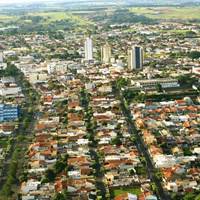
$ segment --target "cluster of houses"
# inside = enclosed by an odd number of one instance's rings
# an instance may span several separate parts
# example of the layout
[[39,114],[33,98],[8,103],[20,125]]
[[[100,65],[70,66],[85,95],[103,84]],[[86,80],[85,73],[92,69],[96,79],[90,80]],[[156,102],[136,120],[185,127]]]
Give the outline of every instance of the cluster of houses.
[[[147,174],[138,174],[136,168],[141,167],[141,158],[138,151],[131,138],[125,118],[120,107],[120,102],[113,93],[112,88],[112,80],[114,80],[120,76],[120,71],[106,66],[96,67],[92,66],[87,68],[86,75],[85,75],[88,79],[85,85],[90,95],[90,101],[89,106],[91,109],[93,114],[92,118],[95,124],[95,140],[97,143],[97,151],[100,156],[101,165],[104,173],[103,181],[110,191],[110,193],[120,188],[124,191],[122,195],[118,195],[113,198],[117,199],[127,199],[127,196],[130,196],[130,199],[158,199],[152,193],[150,185],[148,181]],[[125,192],[127,188],[139,188],[141,194],[137,194]]]
[[[27,167],[24,171],[28,174],[26,180],[22,181],[20,191],[23,200],[33,200],[38,199],[42,200],[47,199],[53,199],[56,194],[66,191],[70,194],[70,198],[75,199],[88,199],[90,195],[95,195],[96,193],[95,179],[93,173],[93,161],[90,155],[89,148],[89,141],[86,137],[87,133],[85,124],[83,107],[81,105],[79,93],[83,85],[82,81],[78,79],[72,79],[74,80],[69,80],[62,83],[56,83],[59,85],[65,84],[65,88],[63,88],[59,94],[57,90],[50,88],[51,81],[41,83],[35,85],[42,95],[41,99],[40,112],[34,132],[35,132],[35,138],[29,148],[27,157],[28,161]],[[52,176],[48,177],[49,169],[54,169],[54,180],[49,180]],[[62,161],[63,169],[58,169],[57,167]]]
[[200,151],[199,145],[200,139],[199,132],[200,108],[199,104],[195,104],[190,98],[184,98],[183,100],[179,100],[155,103],[157,102],[149,102],[145,104],[132,104],[131,107],[133,118],[137,127],[140,131],[143,138],[148,148],[148,151],[156,167],[160,172],[163,180],[164,186],[168,191],[182,194],[193,191],[198,191],[200,186],[199,177],[200,168],[198,164]]
[[[21,183],[20,192],[23,200],[45,200],[52,199],[58,194],[67,193],[73,199],[94,199],[102,195],[103,190],[99,183],[104,187],[106,197],[121,200],[131,199],[138,200],[156,200],[157,198],[148,177],[143,160],[134,143],[134,138],[130,133],[124,116],[120,107],[120,102],[113,93],[112,82],[122,77],[130,80],[132,86],[140,90],[155,90],[159,84],[163,88],[180,88],[177,76],[190,73],[199,74],[200,59],[194,60],[185,55],[191,51],[199,51],[199,40],[195,38],[179,37],[174,32],[175,28],[183,32],[192,31],[198,36],[199,30],[197,25],[185,25],[181,23],[162,23],[154,25],[148,25],[140,24],[123,27],[116,26],[106,31],[99,29],[93,39],[95,46],[93,50],[95,60],[94,64],[81,62],[84,56],[83,35],[75,33],[65,34],[63,39],[53,39],[46,35],[31,34],[23,35],[23,44],[20,36],[2,36],[3,53],[18,69],[22,71],[25,77],[41,95],[40,105],[34,132],[34,139],[28,148],[27,159],[27,167],[24,171],[24,178]],[[191,191],[199,190],[199,174],[200,170],[198,166],[200,150],[199,145],[199,105],[193,103],[190,99],[156,103],[134,104],[130,106],[134,121],[142,137],[148,148],[149,155],[162,176],[164,188],[169,191],[184,194]],[[12,77],[6,77],[0,79],[0,97],[4,102],[0,107],[0,121],[12,114],[13,120],[18,111],[17,106],[10,106],[6,105],[20,104],[24,98],[22,90]],[[144,46],[145,56],[144,69],[133,73],[126,68],[127,60],[127,48],[133,45]],[[106,42],[105,38],[109,38],[109,43],[112,48],[112,61],[107,64],[102,64],[98,57],[100,46]],[[11,133],[16,126],[12,123],[0,123],[0,133]],[[0,70],[5,69],[6,65],[0,57]],[[72,55],[73,59],[69,59],[66,55]],[[7,115],[1,114],[10,109]]]
[[[157,199],[153,191],[145,170],[141,174],[140,171],[144,168],[141,157],[128,130],[128,126],[120,108],[120,101],[116,98],[112,92],[112,81],[120,76],[120,70],[111,68],[105,65],[100,66],[91,65],[77,71],[76,75],[69,70],[64,74],[48,75],[48,80],[34,84],[35,89],[40,92],[41,97],[37,122],[34,130],[35,136],[28,149],[27,160],[27,168],[23,170],[27,177],[21,183],[20,193],[23,200],[33,200],[37,199],[41,200],[54,198],[56,194],[61,194],[66,191],[71,199],[93,199],[98,196],[102,196],[102,192],[97,183],[99,182],[104,185],[106,198],[111,198],[115,191],[121,189],[122,194],[113,196],[116,200],[121,199],[127,199],[127,196],[140,200]],[[97,172],[96,164],[100,164],[101,177]],[[91,135],[88,123],[93,124],[93,134]],[[134,194],[134,189],[140,192]],[[87,116],[93,114],[89,120]],[[97,163],[96,157],[100,162]],[[125,192],[127,187],[129,191]],[[84,90],[85,96],[83,94]]]

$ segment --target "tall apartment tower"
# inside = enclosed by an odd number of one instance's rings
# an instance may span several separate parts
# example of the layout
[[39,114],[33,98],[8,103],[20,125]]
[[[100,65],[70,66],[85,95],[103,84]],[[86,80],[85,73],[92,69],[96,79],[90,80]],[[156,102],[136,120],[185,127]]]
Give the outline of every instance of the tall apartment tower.
[[101,52],[101,61],[104,63],[109,63],[112,55],[112,51],[111,47],[107,42],[103,47],[102,45]]
[[139,70],[143,68],[143,49],[142,47],[134,46],[132,48],[128,50],[128,68],[131,70]]
[[85,41],[85,60],[87,60],[88,61],[93,60],[93,43],[91,37],[87,37]]
[[0,63],[3,63],[3,53],[4,52],[0,51]]

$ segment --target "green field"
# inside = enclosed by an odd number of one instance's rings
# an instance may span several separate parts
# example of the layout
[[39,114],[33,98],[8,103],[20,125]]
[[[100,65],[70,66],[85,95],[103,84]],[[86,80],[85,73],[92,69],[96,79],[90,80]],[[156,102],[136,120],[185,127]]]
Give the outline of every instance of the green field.
[[92,23],[88,20],[79,16],[71,14],[70,12],[61,12],[63,11],[59,12],[59,11],[57,12],[44,12],[30,13],[29,16],[36,16],[43,17],[45,20],[46,18],[45,23],[51,23],[56,21],[65,20],[70,20],[70,21],[80,25],[88,25]]
[[134,187],[132,188],[125,188],[119,189],[121,188],[117,189],[113,189],[112,192],[114,196],[115,197],[122,194],[128,193],[137,195],[137,196],[141,194],[141,192],[140,188]]
[[66,28],[70,29],[74,29],[73,28],[77,31],[83,30],[81,29],[86,29],[89,27],[93,26],[93,22],[92,22],[84,16],[84,17],[70,12],[58,11],[42,11],[40,12],[30,12],[26,14],[22,13],[15,15],[17,16],[6,14],[1,14],[0,17],[0,27],[2,28],[12,26],[13,24],[19,27],[22,31],[26,32],[30,32],[35,31],[62,30]]
[[0,21],[9,21],[15,18],[13,17],[15,16],[4,15],[0,15]]
[[200,7],[162,7],[157,7],[153,8],[149,7],[138,7],[136,8],[130,8],[130,11],[136,14],[143,15],[150,18],[155,19],[182,19],[186,20],[195,19],[199,19],[200,21]]

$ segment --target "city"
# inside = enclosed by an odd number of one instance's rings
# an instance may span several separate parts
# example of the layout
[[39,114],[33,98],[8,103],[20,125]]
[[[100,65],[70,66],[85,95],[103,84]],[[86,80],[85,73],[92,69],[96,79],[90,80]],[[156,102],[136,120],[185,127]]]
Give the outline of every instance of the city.
[[[200,17],[197,13],[200,6],[200,1],[179,4],[175,1],[169,7],[167,0],[165,5],[145,2],[141,5],[118,3],[123,7],[119,9],[115,1],[101,1],[94,4],[86,0],[69,4],[49,2],[17,5],[12,10],[7,4],[0,6],[0,69],[0,200],[109,200],[200,200]],[[183,12],[190,13],[191,15],[183,16]]]

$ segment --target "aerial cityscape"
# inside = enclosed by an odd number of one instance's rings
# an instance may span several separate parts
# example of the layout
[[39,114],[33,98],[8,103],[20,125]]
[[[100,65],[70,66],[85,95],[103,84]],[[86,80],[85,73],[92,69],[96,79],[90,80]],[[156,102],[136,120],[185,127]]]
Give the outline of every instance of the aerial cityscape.
[[200,200],[200,0],[106,0],[28,0],[24,1],[16,0],[0,1],[0,200]]

